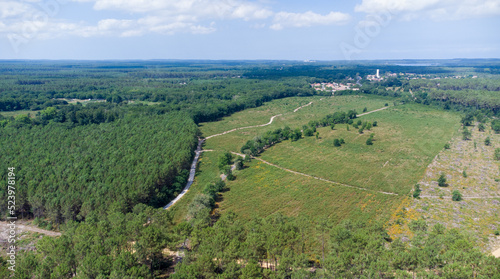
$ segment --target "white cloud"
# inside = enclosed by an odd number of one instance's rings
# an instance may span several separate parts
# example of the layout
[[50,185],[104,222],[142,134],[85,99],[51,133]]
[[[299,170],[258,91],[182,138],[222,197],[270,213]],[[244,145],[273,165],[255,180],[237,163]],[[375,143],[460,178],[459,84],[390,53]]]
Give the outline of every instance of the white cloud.
[[298,13],[280,12],[275,15],[273,23],[270,28],[274,30],[280,30],[287,27],[307,27],[319,25],[326,25],[343,24],[347,22],[351,17],[347,14],[336,12],[330,12],[329,14],[323,15],[309,11],[304,13]]
[[388,12],[400,15],[402,19],[410,20],[418,18],[429,18],[435,20],[455,20],[459,19],[480,17],[500,15],[500,0],[363,0],[361,4],[355,6],[355,12],[363,12],[369,14],[374,14]]
[[[340,24],[344,23],[351,18],[348,14],[337,12],[332,12],[322,15],[310,11],[304,13],[274,12],[265,4],[265,0],[54,0],[53,3],[65,3],[57,7],[51,6],[49,12],[44,8],[42,0],[0,0],[0,36],[8,36],[13,33],[26,38],[51,38],[63,36],[75,36],[84,37],[107,36],[127,37],[140,36],[151,33],[164,34],[186,33],[197,34],[207,34],[217,31],[215,22],[232,20],[251,21],[248,28],[261,28],[268,26],[276,31],[285,28]],[[105,18],[93,23],[82,21],[77,22],[60,18],[59,12],[66,5],[78,5],[77,2],[89,3],[97,15],[110,14],[104,11],[113,11],[113,18]],[[120,12],[124,17],[119,16]]]

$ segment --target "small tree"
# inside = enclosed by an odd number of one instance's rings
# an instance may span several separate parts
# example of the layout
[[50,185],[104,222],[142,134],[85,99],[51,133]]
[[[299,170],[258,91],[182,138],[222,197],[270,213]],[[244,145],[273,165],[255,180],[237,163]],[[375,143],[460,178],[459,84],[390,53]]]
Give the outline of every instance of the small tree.
[[467,174],[466,171],[465,169],[462,173],[463,177],[466,178],[469,176]]
[[371,137],[369,137],[366,141],[366,145],[373,145],[373,141]]
[[224,170],[226,166],[230,164],[232,160],[232,156],[231,153],[227,152],[221,154],[218,159],[218,166],[220,170]]
[[345,144],[345,140],[342,138],[339,140],[340,144]]
[[464,129],[462,133],[462,139],[465,140],[469,140],[471,137],[471,133],[466,126],[465,128],[464,126]]
[[413,195],[414,198],[420,198],[421,190],[419,184],[415,184]]
[[482,132],[486,131],[485,130],[485,125],[483,123],[479,123],[478,126],[478,130]]
[[385,103],[386,108],[388,105],[388,103]]
[[446,182],[447,180],[445,176],[445,174],[441,174],[437,181],[439,186],[442,187],[443,187],[447,186]]
[[349,125],[346,125],[347,132],[348,131],[350,131]]
[[450,144],[448,143],[447,142],[444,146],[445,149],[450,149]]
[[460,192],[458,190],[454,190],[456,191],[453,191],[452,196],[452,200],[455,201],[460,201],[462,200],[462,196]]
[[369,130],[372,128],[372,124],[371,123],[367,123],[366,125],[366,129]]
[[243,161],[244,159],[240,157],[238,157],[235,161],[235,169],[238,170],[244,169],[243,168]]
[[367,107],[364,107],[363,112],[367,112]]
[[320,138],[319,137],[319,132],[316,132],[316,139]]
[[333,122],[330,126],[331,130],[334,130],[335,126],[335,125]]
[[359,134],[362,134],[364,130],[365,129],[361,128],[358,130]]
[[341,146],[340,140],[338,139],[334,139],[334,146],[338,147]]
[[376,127],[378,124],[377,120],[376,122],[375,120],[372,125],[374,127]]
[[495,149],[495,155],[494,156],[496,160],[500,160],[500,148],[496,148],[498,149]]
[[491,140],[489,136],[485,139],[484,143],[486,146],[490,146],[491,144]]

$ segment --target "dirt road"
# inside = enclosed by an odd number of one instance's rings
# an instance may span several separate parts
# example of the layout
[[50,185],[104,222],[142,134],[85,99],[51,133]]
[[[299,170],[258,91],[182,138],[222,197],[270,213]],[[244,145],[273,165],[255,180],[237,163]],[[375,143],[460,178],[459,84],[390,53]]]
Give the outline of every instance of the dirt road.
[[[15,227],[16,231],[16,234],[19,235],[23,232],[26,231],[35,232],[46,235],[55,237],[57,236],[61,236],[61,233],[59,232],[50,231],[41,229],[37,227],[20,223],[22,221],[16,221]],[[4,221],[0,221],[0,239],[8,239],[8,237],[10,233],[11,228],[11,224],[8,222]]]

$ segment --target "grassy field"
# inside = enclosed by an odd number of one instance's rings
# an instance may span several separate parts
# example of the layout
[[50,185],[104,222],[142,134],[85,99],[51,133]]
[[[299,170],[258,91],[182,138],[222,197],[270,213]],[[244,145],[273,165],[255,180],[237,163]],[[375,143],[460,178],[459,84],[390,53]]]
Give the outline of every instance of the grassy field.
[[[298,128],[312,120],[321,118],[336,111],[347,111],[354,108],[360,114],[365,106],[369,111],[384,107],[384,103],[393,103],[387,98],[372,96],[337,96],[335,97],[308,97],[304,98],[296,97],[272,101],[261,107],[247,110],[236,113],[217,122],[201,123],[200,128],[204,137],[241,127],[257,125],[268,123],[271,117],[275,115],[282,114],[282,115],[274,119],[273,123],[267,126],[240,130],[221,136],[215,137],[207,140],[205,149],[219,149],[231,151],[238,151],[249,139],[262,134],[267,131],[288,125],[292,128]],[[307,104],[312,101],[313,102],[310,106],[304,107],[296,112],[292,112],[300,106]]]
[[[182,219],[192,198],[208,183],[217,179],[219,172],[216,166],[217,158],[224,151],[240,151],[241,146],[248,140],[267,131],[288,125],[292,128],[301,127],[311,120],[318,120],[333,112],[354,109],[360,114],[366,106],[368,111],[378,109],[389,103],[388,109],[360,117],[361,120],[378,121],[379,125],[361,135],[354,129],[347,131],[345,124],[338,124],[334,131],[329,128],[319,128],[320,138],[310,137],[294,142],[286,141],[270,148],[263,153],[261,158],[274,164],[300,172],[355,186],[400,194],[393,196],[350,188],[291,173],[255,160],[243,170],[234,172],[238,179],[227,183],[229,190],[223,193],[217,210],[224,212],[230,210],[247,219],[253,216],[265,216],[277,212],[289,215],[328,216],[340,220],[346,218],[381,218],[387,221],[393,212],[400,207],[405,195],[409,193],[415,183],[422,177],[427,166],[458,129],[459,118],[457,114],[436,110],[420,105],[401,105],[394,107],[390,99],[374,96],[337,96],[325,97],[290,98],[272,101],[261,107],[236,113],[217,122],[203,123],[199,127],[205,137],[236,128],[264,124],[269,122],[270,117],[280,114],[271,125],[240,130],[208,139],[203,148],[212,152],[204,152],[194,184],[186,196],[172,208],[176,220]],[[332,145],[335,138],[345,138],[346,144],[339,148]],[[374,146],[368,146],[364,143],[371,132],[375,133]],[[313,104],[293,113],[295,108],[313,102]]]
[[[321,138],[310,137],[294,142],[288,141],[270,148],[261,155],[263,159],[284,167],[301,172],[351,185],[401,194],[408,194],[415,184],[423,175],[426,168],[455,132],[459,123],[458,115],[432,109],[418,105],[401,105],[361,117],[363,121],[378,121],[379,125],[360,135],[352,126],[348,132],[345,125],[337,125],[333,131],[328,127],[318,129]],[[342,138],[347,142],[341,147],[334,147],[333,142],[334,138]],[[366,141],[371,133],[375,134],[373,146],[366,145]]]
[[231,210],[243,218],[248,219],[254,216],[263,217],[279,212],[289,216],[306,215],[314,218],[324,216],[330,217],[334,220],[341,220],[347,218],[355,218],[372,219],[385,218],[391,213],[389,209],[398,205],[401,197],[379,194],[335,185],[308,177],[290,173],[253,159],[247,168],[235,173],[237,179],[228,183],[229,191],[223,193],[223,199],[220,205],[221,212]]

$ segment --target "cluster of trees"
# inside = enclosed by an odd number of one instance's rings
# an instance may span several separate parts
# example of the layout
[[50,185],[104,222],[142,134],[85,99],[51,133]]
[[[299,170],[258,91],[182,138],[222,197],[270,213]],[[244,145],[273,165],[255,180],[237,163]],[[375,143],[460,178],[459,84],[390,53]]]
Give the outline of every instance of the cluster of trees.
[[409,226],[415,236],[406,243],[400,239],[393,240],[387,234],[381,223],[374,221],[370,222],[345,220],[340,223],[326,219],[320,220],[303,216],[297,217],[288,217],[276,214],[263,218],[254,218],[250,220],[241,220],[233,213],[227,212],[212,226],[207,225],[203,228],[193,230],[190,235],[191,249],[181,263],[176,266],[176,271],[170,278],[418,278],[438,277],[451,278],[497,278],[500,271],[500,260],[485,255],[477,249],[473,238],[463,234],[457,229],[448,230],[440,223],[429,229],[424,220],[413,221]]
[[90,216],[82,222],[67,222],[64,226],[64,234],[57,238],[45,236],[38,241],[36,251],[30,252],[19,251],[16,260],[15,272],[7,270],[8,266],[4,259],[0,259],[0,274],[7,278],[12,274],[14,279],[51,278],[66,279],[78,277],[85,278],[110,278],[114,279],[129,278],[138,278],[151,279],[163,273],[172,263],[167,261],[163,255],[163,249],[168,246],[172,249],[183,241],[182,227],[173,225],[171,216],[163,209],[155,209],[139,203],[128,213],[123,213],[118,210],[110,209],[104,214]]
[[282,141],[290,139],[290,140],[295,141],[302,138],[302,131],[298,128],[294,130],[287,126],[286,127],[277,129],[272,131],[267,131],[264,135],[255,137],[254,139],[250,140],[240,149],[242,153],[251,155],[255,156],[263,152],[267,148]]
[[[185,113],[174,113],[157,116],[148,115],[141,117],[131,115],[113,122],[96,125],[69,127],[63,123],[52,122],[45,126],[1,127],[0,144],[1,157],[0,168],[16,167],[17,182],[16,201],[18,215],[47,218],[57,225],[70,220],[83,220],[90,215],[103,215],[110,208],[115,208],[122,212],[128,212],[137,204],[142,203],[154,206],[163,206],[180,192],[187,180],[189,167],[197,145],[198,127]],[[0,189],[0,215],[5,216],[7,208],[7,189]],[[0,179],[6,180],[6,173],[2,172]]]

